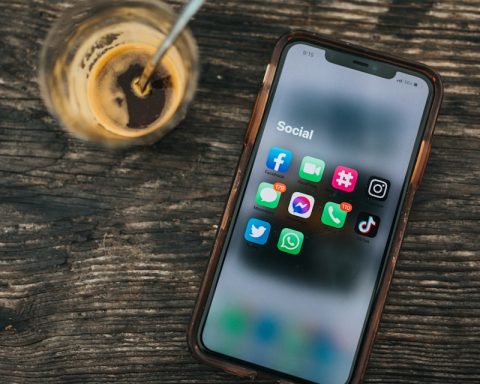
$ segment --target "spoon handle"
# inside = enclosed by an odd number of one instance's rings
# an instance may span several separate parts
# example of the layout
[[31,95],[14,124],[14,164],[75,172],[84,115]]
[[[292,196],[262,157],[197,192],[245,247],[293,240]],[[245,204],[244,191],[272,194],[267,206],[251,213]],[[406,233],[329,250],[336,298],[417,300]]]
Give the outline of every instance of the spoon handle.
[[143,93],[156,67],[166,52],[186,26],[190,20],[203,4],[206,0],[191,0],[183,9],[172,28],[155,53],[146,65],[138,82],[138,86]]

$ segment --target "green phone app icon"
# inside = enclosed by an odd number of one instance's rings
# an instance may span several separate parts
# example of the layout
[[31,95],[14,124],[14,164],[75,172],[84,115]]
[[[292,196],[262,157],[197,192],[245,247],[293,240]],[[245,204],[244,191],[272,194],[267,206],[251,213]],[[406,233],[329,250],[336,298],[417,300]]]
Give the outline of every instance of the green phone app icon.
[[299,254],[303,243],[304,237],[303,233],[292,229],[287,228],[283,228],[280,234],[279,241],[278,239],[277,247],[280,251],[288,253],[295,255]]
[[257,190],[256,199],[256,204],[262,206],[269,208],[276,208],[278,205],[281,196],[281,192],[275,190],[273,184],[262,182],[259,186]]
[[346,219],[347,213],[346,211],[342,210],[340,204],[332,202],[327,202],[324,207],[321,219],[322,223],[329,226],[336,228],[342,228],[344,225]]
[[323,160],[308,156],[305,156],[302,161],[299,171],[299,177],[306,180],[314,182],[318,182],[321,180],[325,167],[325,163]]

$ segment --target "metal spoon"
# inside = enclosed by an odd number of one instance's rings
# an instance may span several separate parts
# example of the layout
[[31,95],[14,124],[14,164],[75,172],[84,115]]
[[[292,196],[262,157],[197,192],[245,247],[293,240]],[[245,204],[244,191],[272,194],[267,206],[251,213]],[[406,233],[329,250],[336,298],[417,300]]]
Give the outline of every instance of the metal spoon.
[[147,94],[146,90],[148,82],[153,74],[155,69],[162,58],[178,36],[183,30],[191,19],[203,4],[206,0],[191,0],[183,9],[168,35],[167,35],[145,67],[139,79],[136,83],[137,88],[141,94],[145,95]]

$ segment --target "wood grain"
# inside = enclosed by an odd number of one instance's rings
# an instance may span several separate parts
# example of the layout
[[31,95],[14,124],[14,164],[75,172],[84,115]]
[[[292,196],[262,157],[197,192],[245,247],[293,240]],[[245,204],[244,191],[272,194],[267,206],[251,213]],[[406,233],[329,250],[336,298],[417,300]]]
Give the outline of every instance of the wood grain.
[[201,50],[202,68],[200,88],[185,123],[156,145],[113,152],[67,136],[47,112],[40,99],[36,78],[39,48],[50,25],[73,1],[43,0],[0,0],[0,315],[0,382],[5,383],[247,383],[194,362],[187,349],[185,332],[241,146],[242,139],[258,87],[276,37],[290,29],[308,29],[360,44],[410,57],[436,68],[444,77],[446,95],[425,177],[416,199],[366,379],[369,383],[480,383],[480,256],[479,247],[480,113],[480,1],[341,1],[289,0],[208,2],[191,24]]

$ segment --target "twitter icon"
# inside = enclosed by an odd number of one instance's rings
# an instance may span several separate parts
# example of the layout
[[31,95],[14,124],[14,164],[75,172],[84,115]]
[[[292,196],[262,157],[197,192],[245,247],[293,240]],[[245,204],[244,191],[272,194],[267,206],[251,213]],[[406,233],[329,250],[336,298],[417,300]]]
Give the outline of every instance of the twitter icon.
[[245,239],[250,242],[261,245],[263,245],[267,242],[269,235],[271,227],[270,223],[259,219],[254,218],[250,218],[247,224],[244,235]]

